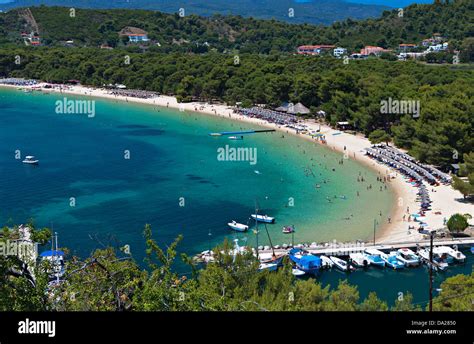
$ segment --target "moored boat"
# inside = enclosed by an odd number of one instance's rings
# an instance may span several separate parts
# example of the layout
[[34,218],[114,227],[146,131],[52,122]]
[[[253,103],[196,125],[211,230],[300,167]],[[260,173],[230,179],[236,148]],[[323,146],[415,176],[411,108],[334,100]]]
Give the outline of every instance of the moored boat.
[[296,268],[309,274],[316,274],[321,267],[321,260],[319,257],[312,254],[307,251],[297,248],[293,248],[295,249],[290,250],[289,255],[290,260],[295,264]]
[[387,266],[392,268],[396,270],[399,269],[401,269],[405,267],[405,264],[397,259],[397,256],[394,254],[385,254],[385,253],[381,255],[381,258],[385,261],[386,265]]
[[274,223],[276,218],[265,215],[251,214],[252,219],[257,220],[259,222],[270,223]]
[[229,223],[228,222],[228,226],[232,229],[236,231],[243,232],[247,231],[248,230],[248,226],[243,224],[238,223],[235,221],[233,221]]
[[284,226],[282,230],[283,233],[286,234],[290,234],[295,232],[294,226]]
[[330,255],[329,259],[333,262],[336,267],[342,271],[347,272],[348,272],[355,269],[353,267],[345,261],[337,257],[331,256]]
[[296,268],[293,268],[292,270],[292,274],[296,277],[300,277],[305,275],[306,273],[303,271]]
[[[433,261],[432,259],[433,264],[433,268],[436,270],[442,270],[442,271],[446,270],[449,266],[447,262],[443,261],[440,257],[433,253]],[[425,249],[419,249],[417,253],[420,258],[429,266],[431,265],[430,258],[430,254],[429,250]]]
[[397,259],[401,262],[407,267],[413,266],[417,266],[420,264],[420,260],[418,256],[411,250],[407,248],[400,248],[402,249],[398,249],[398,251],[391,252],[391,254],[395,255]]
[[377,250],[373,249],[366,249],[363,254],[370,263],[370,264],[375,266],[378,267],[385,267],[385,261],[382,259],[380,254],[383,253]]
[[435,247],[433,250],[436,255],[446,257],[446,261],[448,264],[456,262],[461,263],[465,261],[466,257],[463,253],[448,246],[438,246],[440,247]]
[[328,269],[333,267],[334,265],[334,264],[330,258],[326,256],[322,255],[321,254],[320,258],[322,262],[322,268],[324,268]]
[[354,265],[357,267],[367,267],[370,265],[370,261],[367,258],[363,253],[358,252],[356,253],[351,253],[350,252],[349,257],[351,260],[353,265]]

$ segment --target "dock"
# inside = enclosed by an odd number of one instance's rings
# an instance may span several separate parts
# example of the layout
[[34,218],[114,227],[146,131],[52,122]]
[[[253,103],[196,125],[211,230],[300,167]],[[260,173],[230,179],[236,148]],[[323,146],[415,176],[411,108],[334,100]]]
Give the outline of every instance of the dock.
[[237,135],[244,135],[269,132],[274,132],[277,130],[273,129],[265,129],[263,130],[253,130],[241,131],[237,131],[221,132],[209,133],[210,136],[218,136]]
[[[367,249],[371,248],[383,251],[393,251],[402,248],[410,248],[412,249],[428,247],[430,246],[430,239],[425,240],[398,242],[373,244],[365,243],[328,243],[323,245],[311,246],[294,245],[297,247],[304,249],[309,252],[316,255],[347,256],[351,253],[362,252]],[[458,246],[458,248],[465,247],[470,247],[474,245],[474,238],[470,237],[468,238],[460,238],[436,239],[432,242],[434,246]],[[285,249],[280,248],[275,250],[275,253],[285,253],[291,248]],[[259,250],[259,253],[270,253],[273,251],[272,250]]]

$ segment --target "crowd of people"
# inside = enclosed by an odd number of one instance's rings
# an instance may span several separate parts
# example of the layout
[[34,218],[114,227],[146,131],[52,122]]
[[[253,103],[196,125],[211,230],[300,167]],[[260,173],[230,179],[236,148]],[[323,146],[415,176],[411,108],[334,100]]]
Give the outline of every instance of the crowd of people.
[[280,125],[289,125],[297,123],[297,116],[289,114],[259,107],[253,107],[251,108],[242,108],[235,110],[240,114],[248,117],[262,119],[267,121],[273,123]]
[[146,99],[155,98],[159,96],[159,93],[151,91],[140,90],[126,89],[115,89],[108,92],[111,94],[117,96],[122,96],[129,97]]

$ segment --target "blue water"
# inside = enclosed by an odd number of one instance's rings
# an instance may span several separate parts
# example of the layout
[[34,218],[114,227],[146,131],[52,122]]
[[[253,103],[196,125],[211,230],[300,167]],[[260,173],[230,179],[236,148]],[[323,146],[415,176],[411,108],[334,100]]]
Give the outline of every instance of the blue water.
[[[365,176],[367,182],[376,185],[376,173],[350,159],[340,166],[341,155],[314,143],[278,133],[248,135],[243,141],[231,141],[224,137],[209,137],[208,132],[253,128],[227,119],[148,106],[96,100],[96,117],[90,118],[84,114],[55,114],[55,102],[63,97],[54,94],[28,93],[3,88],[0,92],[0,191],[0,224],[22,224],[32,217],[38,226],[52,226],[59,234],[60,244],[69,247],[75,254],[86,255],[101,245],[130,245],[133,254],[140,260],[143,256],[143,226],[151,223],[156,238],[162,244],[170,243],[179,233],[185,237],[179,249],[191,254],[222,242],[225,237],[241,239],[241,244],[254,244],[255,236],[249,233],[236,234],[228,230],[226,224],[232,220],[247,223],[257,198],[261,211],[277,218],[277,224],[268,226],[274,244],[290,243],[291,239],[280,232],[283,225],[296,225],[295,242],[366,239],[372,237],[372,221],[382,212],[381,222],[386,219],[393,203],[393,194],[388,190],[366,191],[366,185],[355,185],[359,173]],[[217,149],[224,146],[257,148],[257,163],[217,161]],[[22,155],[35,155],[40,161],[38,168],[24,164],[14,156],[17,149]],[[265,235],[260,235],[260,243],[268,242]],[[130,159],[123,158],[126,151],[130,151]],[[314,188],[319,182],[321,189]]]

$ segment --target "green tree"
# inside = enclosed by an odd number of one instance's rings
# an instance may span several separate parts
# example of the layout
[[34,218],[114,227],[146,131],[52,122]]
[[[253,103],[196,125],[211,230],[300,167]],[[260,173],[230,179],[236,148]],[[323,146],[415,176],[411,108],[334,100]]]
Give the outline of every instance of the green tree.
[[453,215],[452,215],[447,222],[447,226],[450,231],[451,232],[458,233],[463,231],[469,226],[468,219],[470,217],[468,214],[464,215],[458,213]]

